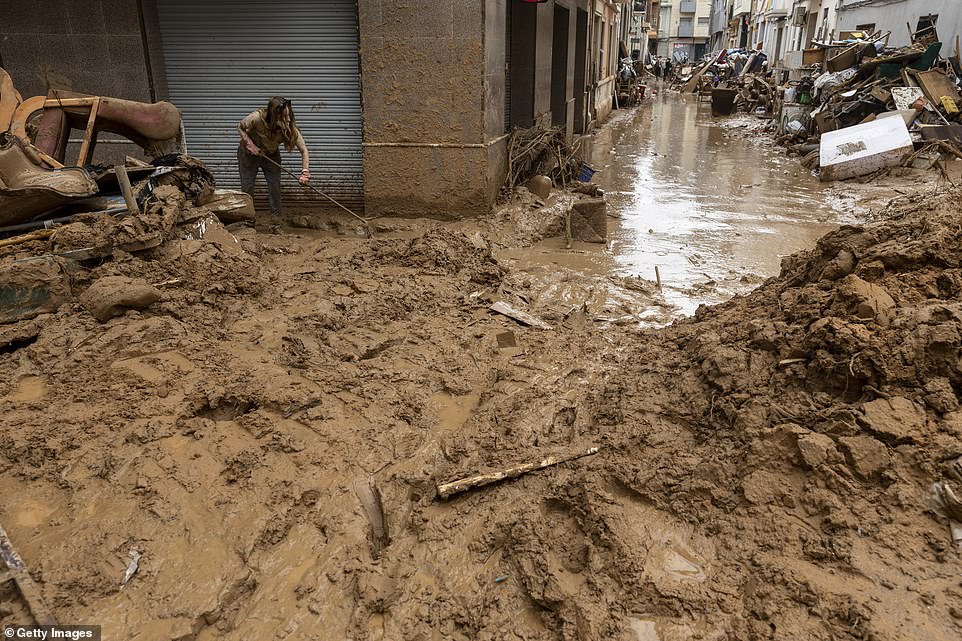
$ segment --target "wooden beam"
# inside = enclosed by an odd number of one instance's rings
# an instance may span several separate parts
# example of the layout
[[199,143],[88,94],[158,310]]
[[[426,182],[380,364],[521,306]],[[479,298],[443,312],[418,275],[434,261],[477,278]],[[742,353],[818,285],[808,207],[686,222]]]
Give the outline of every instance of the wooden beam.
[[134,215],[139,214],[139,206],[135,198],[127,171],[125,165],[116,165],[114,168],[121,191],[129,212]]
[[95,102],[99,101],[99,97],[93,96],[94,97],[80,98],[65,98],[61,99],[53,98],[46,99],[44,103],[44,108],[63,107],[77,107],[92,106]]
[[456,494],[475,488],[487,485],[507,479],[512,479],[530,472],[595,454],[600,450],[596,446],[587,450],[561,456],[550,456],[540,461],[516,466],[499,471],[463,478],[447,483],[437,485],[438,496],[444,499]]
[[5,247],[46,238],[52,235],[54,230],[48,229],[44,229],[32,232],[11,238],[0,240],[0,247]]
[[88,155],[92,155],[92,148],[96,141],[94,128],[100,101],[99,97],[95,97],[90,107],[90,111],[84,137],[76,165],[82,167],[89,163]]
[[60,169],[64,167],[64,165],[52,157],[43,152],[36,148],[31,146],[34,152],[47,164],[51,167],[55,169]]
[[16,583],[34,618],[39,625],[52,626],[57,624],[56,619],[43,603],[39,589],[30,576],[21,558],[14,548],[4,529],[0,525],[0,559],[6,564],[9,574],[13,574],[13,579]]

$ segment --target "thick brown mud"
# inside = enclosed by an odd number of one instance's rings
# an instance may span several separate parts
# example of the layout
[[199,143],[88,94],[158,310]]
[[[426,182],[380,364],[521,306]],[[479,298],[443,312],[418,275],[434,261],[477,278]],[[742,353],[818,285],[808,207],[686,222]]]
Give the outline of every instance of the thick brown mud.
[[[518,206],[485,220],[450,225],[427,220],[379,221],[372,240],[342,221],[311,232],[267,235],[212,226],[206,238],[177,240],[135,256],[123,253],[69,273],[69,299],[54,312],[0,328],[0,519],[60,622],[101,624],[107,640],[623,640],[948,641],[962,634],[961,552],[952,543],[945,509],[934,511],[929,488],[940,480],[959,490],[955,461],[962,455],[962,235],[958,222],[960,191],[900,198],[871,224],[843,227],[783,263],[780,274],[753,292],[660,329],[639,329],[638,317],[664,302],[647,281],[615,274],[600,280],[546,261],[535,271],[516,268],[499,254],[557,232],[557,216]],[[438,482],[598,447],[598,454],[441,500]],[[103,295],[134,282],[156,287],[161,299],[98,321],[80,300],[95,282]],[[499,300],[543,319],[551,329],[530,328],[488,309]],[[29,618],[23,604],[8,587],[0,591],[0,624]],[[137,574],[122,584],[133,551],[141,554]]]
[[850,191],[824,185],[794,159],[787,157],[763,136],[746,136],[740,131],[762,123],[755,118],[721,119],[711,117],[710,104],[696,98],[662,90],[654,83],[652,96],[636,109],[616,112],[611,121],[585,144],[586,160],[598,171],[591,180],[605,190],[609,204],[609,246],[586,245],[575,248],[591,257],[587,266],[584,254],[572,257],[559,239],[548,239],[535,248],[553,262],[567,263],[572,269],[588,275],[620,275],[655,280],[655,266],[659,269],[664,300],[672,316],[691,315],[699,304],[715,304],[755,288],[762,280],[777,274],[782,257],[812,247],[817,239],[843,223],[858,222],[863,211]]

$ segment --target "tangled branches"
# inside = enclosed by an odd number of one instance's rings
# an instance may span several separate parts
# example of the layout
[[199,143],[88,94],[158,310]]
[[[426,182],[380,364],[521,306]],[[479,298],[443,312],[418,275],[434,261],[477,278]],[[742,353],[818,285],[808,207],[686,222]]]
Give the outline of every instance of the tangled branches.
[[511,132],[508,143],[508,173],[501,192],[505,196],[510,195],[517,186],[526,184],[534,175],[547,175],[558,185],[564,187],[578,176],[583,162],[578,143],[569,147],[566,137],[564,127],[537,127],[526,129],[515,129]]

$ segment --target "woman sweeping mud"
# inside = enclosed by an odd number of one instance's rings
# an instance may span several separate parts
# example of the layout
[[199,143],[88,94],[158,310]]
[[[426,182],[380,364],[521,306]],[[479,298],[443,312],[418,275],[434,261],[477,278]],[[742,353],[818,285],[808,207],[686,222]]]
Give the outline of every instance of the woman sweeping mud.
[[241,139],[237,154],[242,190],[253,196],[258,169],[262,170],[267,183],[269,204],[271,212],[271,232],[278,230],[281,218],[281,193],[280,189],[281,169],[281,157],[279,151],[281,143],[291,152],[296,146],[300,152],[302,160],[302,171],[298,179],[301,185],[305,185],[310,181],[309,155],[303,138],[296,124],[291,101],[281,97],[272,97],[266,107],[252,112],[239,123],[237,129]]

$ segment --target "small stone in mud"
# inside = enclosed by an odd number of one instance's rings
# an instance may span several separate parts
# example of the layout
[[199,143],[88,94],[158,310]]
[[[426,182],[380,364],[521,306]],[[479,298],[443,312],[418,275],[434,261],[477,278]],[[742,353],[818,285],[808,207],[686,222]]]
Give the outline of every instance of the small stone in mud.
[[940,413],[946,413],[954,411],[959,408],[958,400],[948,378],[936,378],[927,382],[924,388],[926,393],[924,399],[927,405],[934,410]]
[[870,320],[875,319],[882,323],[887,323],[890,310],[896,307],[896,303],[887,290],[880,286],[865,281],[854,274],[850,274],[841,280],[838,290],[839,297],[850,299],[854,304],[854,312],[857,317],[864,320]]
[[823,268],[820,279],[824,280],[837,280],[851,274],[855,268],[855,258],[853,254],[846,250],[841,250],[833,260],[829,261],[827,265]]
[[838,458],[839,455],[834,442],[829,436],[817,433],[811,433],[803,436],[798,439],[798,447],[803,461],[811,468],[815,468],[825,463]]
[[98,320],[103,322],[120,315],[131,309],[144,309],[161,298],[161,292],[142,279],[137,279],[120,276],[110,276],[98,279],[79,298],[80,304]]
[[839,442],[846,456],[848,462],[855,472],[857,476],[865,480],[873,479],[889,466],[890,462],[888,451],[884,444],[872,437],[861,435],[840,438]]
[[777,351],[779,335],[773,323],[754,320],[748,324],[752,331],[752,345],[757,348],[766,351]]
[[870,430],[886,440],[891,439],[898,442],[909,442],[919,437],[924,429],[925,425],[925,414],[923,409],[915,403],[903,397],[894,397],[890,399],[878,399],[864,404],[862,420]]

